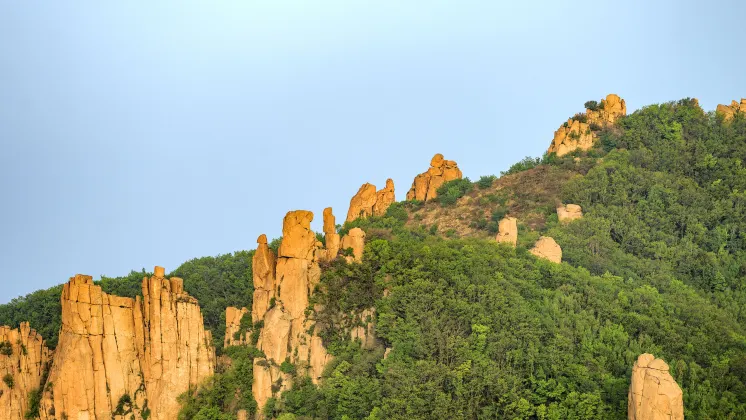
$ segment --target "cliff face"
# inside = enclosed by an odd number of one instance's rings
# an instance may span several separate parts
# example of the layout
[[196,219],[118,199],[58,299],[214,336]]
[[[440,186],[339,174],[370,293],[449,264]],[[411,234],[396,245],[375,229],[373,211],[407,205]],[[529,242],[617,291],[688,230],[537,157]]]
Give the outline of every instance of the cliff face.
[[547,152],[557,154],[557,156],[562,156],[575,150],[588,150],[592,147],[596,137],[595,131],[593,131],[614,123],[627,112],[625,101],[615,94],[608,94],[605,99],[602,99],[599,105],[593,109],[586,109],[585,114],[581,114],[581,118],[575,117],[571,118],[555,131],[553,140]]
[[670,374],[668,365],[662,359],[657,359],[651,354],[646,353],[639,356],[633,367],[630,387],[628,395],[628,420],[683,420],[683,392]]
[[733,100],[730,105],[719,104],[716,109],[716,113],[722,114],[724,120],[727,121],[732,119],[737,114],[746,114],[746,99],[742,98],[740,102]]
[[156,267],[153,277],[142,279],[143,298],[134,299],[108,295],[95,285],[90,276],[77,275],[64,285],[62,296],[62,324],[58,344],[43,397],[41,419],[84,419],[141,418],[149,414],[152,419],[176,419],[180,407],[176,397],[194,387],[213,373],[215,356],[209,331],[205,331],[201,312],[196,300],[183,291],[183,281],[178,278],[165,279],[163,267]]
[[406,196],[406,200],[415,200],[424,201],[433,199],[437,197],[437,190],[444,182],[462,178],[462,173],[455,161],[445,160],[442,154],[438,153],[431,160],[430,167],[427,171],[416,176],[411,187]]
[[[41,336],[34,330],[30,328],[28,322],[23,322],[17,330],[6,326],[0,326],[0,375],[3,379],[0,383],[0,420],[22,420],[28,408],[28,399],[31,392],[37,390],[41,387],[45,369],[50,359],[50,352],[47,348]],[[11,378],[10,385],[4,378]]]
[[[316,383],[321,377],[324,368],[331,358],[324,347],[321,338],[312,332],[315,324],[312,313],[307,313],[309,299],[320,279],[321,273],[318,261],[336,258],[340,242],[339,236],[334,228],[334,217],[330,207],[324,211],[324,230],[326,234],[327,249],[322,249],[310,227],[313,216],[312,212],[300,210],[289,212],[283,220],[283,237],[276,261],[274,282],[268,289],[273,291],[274,305],[264,310],[257,310],[257,305],[265,305],[255,300],[252,313],[260,315],[263,323],[257,346],[267,357],[254,359],[252,390],[260,412],[268,399],[278,394],[289,386],[290,378],[280,370],[280,365],[286,360],[294,364],[299,375],[307,374]],[[259,272],[254,270],[256,285]]]
[[244,335],[240,335],[240,328],[242,319],[249,312],[247,308],[243,308],[227,307],[225,312],[226,318],[226,328],[224,340],[224,347],[248,344],[249,340],[247,339],[248,331]]

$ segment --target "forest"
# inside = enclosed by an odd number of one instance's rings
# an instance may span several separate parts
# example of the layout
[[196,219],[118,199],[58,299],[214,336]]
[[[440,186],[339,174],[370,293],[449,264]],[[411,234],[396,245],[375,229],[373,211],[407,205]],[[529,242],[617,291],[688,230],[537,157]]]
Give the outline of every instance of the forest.
[[[297,374],[290,389],[266,405],[264,414],[281,419],[625,419],[631,368],[638,355],[647,352],[664,359],[683,392],[687,419],[746,419],[746,122],[741,115],[725,123],[720,115],[704,112],[692,98],[644,107],[600,132],[595,148],[559,157],[552,155],[525,159],[500,175],[518,177],[544,167],[562,168],[574,174],[561,186],[561,202],[582,205],[584,218],[562,225],[547,207],[545,221],[536,230],[520,223],[517,248],[483,238],[441,233],[435,224],[418,223],[411,215],[422,203],[402,202],[392,205],[384,216],[359,219],[340,227],[341,233],[358,226],[368,233],[362,263],[346,264],[341,258],[325,265],[312,302],[322,304],[316,326],[334,360],[327,368],[320,386]],[[194,394],[183,396],[182,419],[235,419],[238,409],[257,410],[251,394],[251,361],[261,354],[251,346],[222,348],[226,306],[251,307],[252,292],[251,251],[239,251],[232,254],[189,260],[170,274],[184,278],[186,291],[198,299],[208,328],[212,330],[219,353],[233,360]],[[54,346],[59,325],[59,286],[0,305],[0,324],[15,326],[26,319]],[[366,350],[335,320],[338,313],[358,313],[373,307],[377,346]],[[499,177],[488,175],[473,183],[462,180],[443,185],[439,206],[457,206],[468,191],[489,188]],[[100,283],[106,292],[130,297],[139,294],[144,270],[118,278],[101,278]],[[563,249],[561,265],[538,259],[527,251],[538,235],[552,236]],[[521,188],[520,183],[511,191],[502,191],[508,202]],[[488,231],[490,223],[473,223]]]

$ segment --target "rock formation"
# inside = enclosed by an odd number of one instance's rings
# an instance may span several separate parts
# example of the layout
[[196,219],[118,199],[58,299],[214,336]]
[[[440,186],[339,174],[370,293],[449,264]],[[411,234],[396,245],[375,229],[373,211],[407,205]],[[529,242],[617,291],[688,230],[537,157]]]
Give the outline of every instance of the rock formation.
[[[29,393],[38,390],[42,385],[44,373],[50,359],[50,352],[47,348],[41,336],[34,330],[30,328],[28,322],[23,322],[18,329],[12,329],[7,326],[0,326],[0,378],[4,378],[0,383],[0,420],[23,420],[28,407]],[[4,381],[6,377],[12,378],[12,388]]]
[[275,297],[276,258],[274,252],[268,247],[266,235],[263,234],[258,237],[257,242],[258,245],[252,260],[253,281],[254,287],[252,313],[252,323],[255,323],[262,319],[269,307],[271,299]]
[[581,206],[575,204],[559,205],[556,210],[557,212],[559,222],[567,222],[578,219],[582,218],[583,215]]
[[437,190],[444,182],[462,178],[462,174],[455,161],[445,160],[442,154],[437,154],[431,159],[430,168],[425,172],[416,176],[411,187],[406,196],[406,200],[418,200],[423,201],[433,199],[437,197]]
[[362,217],[367,217],[373,215],[379,216],[385,214],[388,208],[395,200],[395,193],[393,180],[387,178],[386,185],[383,189],[376,191],[376,186],[369,183],[363,184],[351,200],[347,216],[346,221],[349,222]]
[[[309,298],[320,278],[321,273],[317,257],[323,254],[318,248],[315,236],[309,227],[313,217],[312,212],[300,210],[287,213],[283,221],[283,239],[277,256],[275,283],[271,290],[276,290],[275,305],[267,310],[263,317],[263,327],[260,333],[257,347],[264,352],[267,358],[255,358],[254,363],[253,393],[260,411],[270,397],[277,394],[289,386],[289,376],[281,371],[279,367],[286,360],[294,364],[299,374],[308,374],[314,382],[318,382],[326,364],[331,358],[323,346],[321,338],[309,332],[313,330],[314,322],[306,313],[309,303]],[[333,220],[330,208],[324,226],[330,230]]]
[[579,118],[578,116],[568,119],[554,134],[553,140],[547,152],[554,153],[558,156],[562,156],[575,150],[587,150],[591,148],[595,140],[596,135],[593,127],[602,127],[612,124],[622,116],[626,115],[626,106],[625,101],[615,94],[610,94],[594,109],[586,109],[586,113]]
[[684,420],[682,391],[669,372],[669,367],[662,359],[657,359],[651,354],[646,353],[639,356],[632,369],[631,383],[628,395],[628,420]]
[[340,247],[340,236],[336,230],[335,217],[332,212],[332,207],[324,208],[323,215],[323,230],[325,237],[325,249],[322,255],[324,260],[329,261],[333,260],[337,257]]
[[363,311],[357,316],[353,316],[354,322],[353,327],[350,332],[351,339],[355,340],[358,339],[361,341],[361,347],[365,349],[372,349],[376,346],[375,325],[374,321],[375,317],[375,308],[371,307]]
[[517,219],[512,217],[506,217],[499,221],[498,228],[498,232],[496,238],[497,242],[502,243],[506,243],[511,244],[514,248],[517,244]]
[[239,309],[235,307],[227,307],[225,312],[226,318],[226,328],[224,340],[224,347],[249,344],[249,332],[245,330],[243,335],[240,334],[241,330],[241,319],[249,312],[246,307]]
[[529,252],[538,257],[557,263],[561,263],[562,251],[559,245],[551,237],[541,236],[534,246]]
[[177,397],[197,385],[214,372],[215,356],[210,333],[204,329],[203,319],[197,301],[183,291],[183,281],[178,278],[165,279],[163,267],[156,267],[153,277],[143,279],[142,287],[143,297],[134,299],[108,295],[95,285],[90,276],[77,275],[64,285],[61,299],[62,309],[62,327],[42,401],[41,418],[47,420],[59,418],[82,419],[106,419],[141,418],[149,413],[152,420],[175,419],[180,408]]
[[373,207],[373,214],[376,216],[381,216],[385,214],[390,205],[395,202],[395,193],[394,182],[390,178],[386,180],[386,186],[380,190],[376,194],[376,201]]
[[341,239],[341,248],[345,253],[348,249],[352,249],[352,255],[346,255],[345,259],[346,259],[348,263],[355,262],[361,262],[364,250],[365,238],[366,234],[361,228],[353,228]]
[[716,109],[716,113],[722,114],[724,121],[731,120],[737,114],[742,114],[746,115],[746,99],[742,98],[739,104],[736,100],[731,101],[731,105],[727,105],[719,104]]

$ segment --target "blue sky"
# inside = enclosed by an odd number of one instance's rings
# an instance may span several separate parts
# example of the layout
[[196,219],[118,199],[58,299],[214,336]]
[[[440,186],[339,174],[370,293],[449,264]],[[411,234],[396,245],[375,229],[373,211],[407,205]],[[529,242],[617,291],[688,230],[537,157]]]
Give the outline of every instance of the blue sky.
[[314,227],[320,230],[322,208],[332,206],[339,221],[345,217],[350,198],[365,181],[381,187],[389,176],[395,180],[397,199],[402,200],[415,175],[425,170],[435,152],[457,161],[467,177],[497,174],[525,156],[540,156],[548,147],[554,130],[586,102],[614,92],[626,99],[629,111],[644,105],[696,96],[706,110],[745,96],[746,5],[742,2],[648,1],[505,2],[491,1],[396,1],[46,2],[0,1],[0,267],[0,302],[63,282],[76,273],[115,276],[161,264],[169,271],[191,258],[254,248],[257,235],[279,236],[284,213],[298,208],[315,212]]

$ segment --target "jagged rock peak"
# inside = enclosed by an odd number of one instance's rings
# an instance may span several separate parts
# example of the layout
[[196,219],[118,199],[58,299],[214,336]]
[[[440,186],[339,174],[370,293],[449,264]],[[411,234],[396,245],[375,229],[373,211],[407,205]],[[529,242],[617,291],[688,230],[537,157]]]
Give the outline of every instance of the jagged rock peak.
[[142,285],[143,297],[134,299],[105,294],[92,280],[91,276],[77,275],[64,285],[61,299],[62,321],[58,344],[42,399],[40,417],[44,420],[62,418],[112,419],[120,398],[130,396],[132,417],[141,419],[146,406],[154,420],[175,419],[180,408],[177,396],[195,387],[214,372],[215,355],[210,332],[205,330],[202,316],[196,299],[183,292],[183,280],[175,277],[166,280],[163,267],[156,267],[152,278],[144,277]]
[[333,215],[331,207],[326,207],[323,212],[323,229],[325,236],[325,248],[321,253],[321,260],[330,261],[337,257],[340,247],[340,236],[336,230],[335,216]]
[[669,366],[661,359],[657,359],[651,354],[646,353],[639,356],[632,369],[631,382],[628,394],[628,420],[683,420],[684,416],[682,391],[669,372]]
[[12,379],[12,388],[4,381],[0,381],[0,420],[23,420],[28,409],[29,394],[43,386],[41,382],[45,371],[48,367],[51,354],[43,339],[35,330],[31,329],[28,322],[21,322],[19,328],[13,329],[7,326],[0,326],[0,377],[5,378],[8,374]]
[[541,236],[529,252],[538,257],[557,263],[561,263],[562,253],[561,248],[552,237]]
[[261,320],[268,309],[271,299],[275,297],[276,289],[276,257],[274,253],[268,246],[266,235],[263,234],[258,237],[257,242],[258,245],[252,259],[252,266],[254,290],[253,296],[252,315],[252,324]]
[[517,237],[518,233],[517,226],[517,219],[513,217],[506,217],[501,219],[498,225],[498,232],[496,237],[496,241],[500,243],[506,243],[511,244],[514,248],[517,244]]
[[730,105],[719,104],[716,109],[716,113],[722,114],[724,121],[731,120],[737,114],[746,114],[746,98],[742,98],[740,102],[733,100]]
[[437,197],[437,190],[444,182],[462,178],[462,173],[455,161],[445,160],[442,154],[438,153],[431,160],[430,167],[427,171],[416,176],[411,187],[406,196],[406,200],[418,200],[423,201],[433,199]]
[[569,119],[556,130],[551,144],[547,152],[554,153],[558,156],[562,156],[575,150],[587,150],[591,148],[595,140],[595,130],[613,123],[622,116],[625,116],[627,111],[625,101],[615,94],[608,94],[606,98],[601,100],[600,104],[595,102],[586,104],[591,107],[586,109],[585,114],[580,114]]
[[240,333],[241,321],[245,315],[250,311],[246,308],[227,307],[225,312],[226,324],[226,328],[224,340],[224,347],[249,344],[248,334],[249,335],[248,331],[242,336],[237,333]]
[[387,179],[385,187],[377,191],[375,185],[368,183],[363,184],[355,195],[351,199],[346,221],[349,222],[362,217],[367,217],[373,215],[379,216],[384,214],[388,208],[395,200],[395,193],[393,179]]
[[311,260],[315,249],[316,239],[314,232],[310,228],[310,224],[313,219],[313,213],[305,210],[288,211],[283,221],[283,238],[279,248],[278,257],[297,258]]
[[582,208],[581,206],[574,204],[569,204],[565,205],[559,205],[556,210],[557,212],[559,222],[568,222],[574,220],[579,219],[583,217]]

